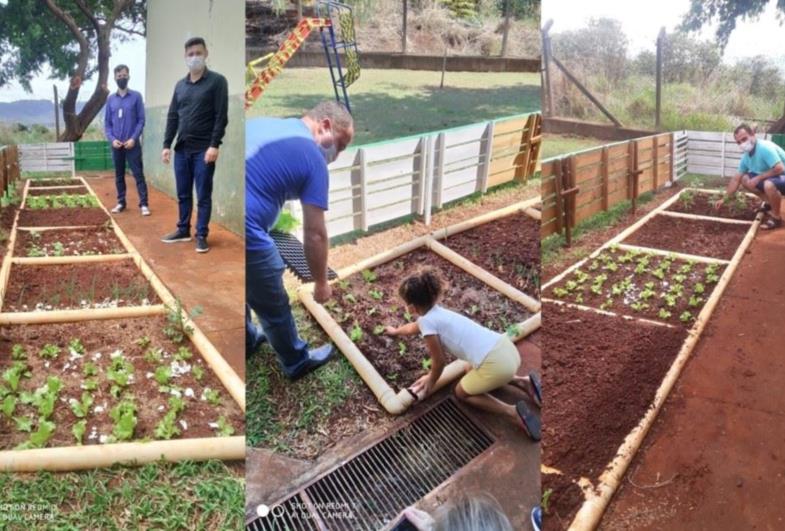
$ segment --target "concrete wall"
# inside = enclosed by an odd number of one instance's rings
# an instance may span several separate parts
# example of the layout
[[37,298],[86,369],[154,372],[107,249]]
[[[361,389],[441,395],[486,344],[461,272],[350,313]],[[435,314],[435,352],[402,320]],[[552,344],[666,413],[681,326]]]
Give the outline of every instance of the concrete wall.
[[217,222],[239,234],[243,234],[244,218],[244,120],[243,97],[244,88],[245,0],[148,0],[146,83],[146,104],[147,120],[144,138],[144,155],[145,173],[152,185],[171,196],[175,197],[175,183],[172,165],[163,165],[160,160],[167,111],[176,82],[187,74],[183,45],[188,38],[198,36],[205,38],[209,54],[208,67],[227,77],[229,88],[229,122],[216,166],[214,181],[212,222]]

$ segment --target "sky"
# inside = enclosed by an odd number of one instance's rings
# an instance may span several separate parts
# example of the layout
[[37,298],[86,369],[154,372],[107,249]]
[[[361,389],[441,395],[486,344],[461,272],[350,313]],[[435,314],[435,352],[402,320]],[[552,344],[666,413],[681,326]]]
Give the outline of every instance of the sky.
[[[141,37],[134,37],[134,39],[112,45],[112,55],[110,61],[110,79],[113,79],[113,67],[118,64],[126,64],[130,70],[130,76],[129,87],[144,94],[145,81],[146,43],[145,39]],[[68,87],[68,80],[55,80],[49,79],[48,67],[46,72],[35,77],[31,85],[32,93],[27,92],[15,82],[0,88],[0,101],[7,102],[25,99],[53,99],[53,84],[57,85],[60,98],[64,96]],[[79,94],[79,100],[84,101],[88,99],[95,87],[97,75],[84,83]],[[115,90],[116,86],[111,80],[109,86],[110,90]]]
[[[590,2],[581,2],[574,0],[542,0],[542,23],[553,18],[554,24],[550,32],[555,33],[585,27],[591,18],[613,18],[621,22],[624,31],[629,41],[630,52],[634,55],[643,50],[655,51],[656,36],[663,25],[669,33],[673,31],[682,21],[690,6],[690,0],[658,0],[651,2],[631,2],[627,0],[594,0]],[[782,44],[785,34],[785,26],[781,26],[776,16],[775,2],[769,2],[762,16],[757,20],[740,20],[730,37],[723,59],[731,63],[741,58],[763,55],[778,59],[785,52]],[[702,39],[715,40],[716,25],[705,27],[694,35]]]

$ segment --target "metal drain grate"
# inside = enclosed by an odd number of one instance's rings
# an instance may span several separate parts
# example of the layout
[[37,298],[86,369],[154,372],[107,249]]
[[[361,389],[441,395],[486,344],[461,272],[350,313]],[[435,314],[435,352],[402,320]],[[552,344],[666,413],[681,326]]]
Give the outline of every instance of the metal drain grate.
[[447,398],[405,426],[349,460],[309,483],[299,491],[274,507],[269,515],[250,522],[245,528],[250,531],[301,530],[378,530],[385,526],[405,508],[420,500],[493,444],[492,436],[460,409],[452,398]]
[[[269,234],[278,249],[285,264],[295,276],[304,282],[310,282],[314,280],[305,257],[303,244],[292,234],[272,230]],[[328,279],[334,279],[338,276],[333,270],[328,268]]]

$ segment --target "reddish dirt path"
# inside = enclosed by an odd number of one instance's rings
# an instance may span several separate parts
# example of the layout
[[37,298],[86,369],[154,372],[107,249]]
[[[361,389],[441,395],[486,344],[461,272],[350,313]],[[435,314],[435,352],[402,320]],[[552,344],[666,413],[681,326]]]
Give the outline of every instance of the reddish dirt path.
[[[426,496],[417,506],[428,512],[458,496],[475,493],[490,493],[499,503],[516,530],[527,531],[531,529],[529,514],[532,506],[540,502],[540,447],[528,439],[521,428],[504,419],[467,407],[467,411],[496,436],[497,442],[495,447],[478,458],[434,494]],[[253,517],[255,508],[260,503],[270,503],[286,495],[335,464],[382,435],[379,430],[370,430],[344,441],[321,456],[316,462],[293,459],[265,449],[249,449],[247,453],[246,500],[246,517]],[[541,366],[540,332],[536,332],[517,344],[523,360],[518,374],[524,375],[533,369],[539,370]],[[437,398],[424,402],[424,408],[451,391],[452,385],[436,394]],[[401,418],[401,423],[420,410],[415,406]],[[498,395],[506,401],[514,397]]]
[[[203,307],[203,314],[195,318],[196,323],[241,378],[245,377],[244,346],[244,313],[245,269],[244,242],[240,236],[214,223],[210,224],[210,253],[200,254],[194,251],[194,241],[174,244],[164,244],[159,239],[176,228],[177,201],[149,186],[149,199],[152,216],[142,217],[136,207],[136,191],[130,179],[129,207],[124,213],[112,215],[133,244],[155,272],[174,295],[182,300],[186,308]],[[111,209],[117,203],[113,176],[109,177],[98,174],[84,175],[105,207]]]
[[772,233],[759,232],[735,274],[691,358],[623,481],[622,487],[606,513],[601,526],[605,530],[640,529],[785,529],[785,339],[785,231],[779,230]]

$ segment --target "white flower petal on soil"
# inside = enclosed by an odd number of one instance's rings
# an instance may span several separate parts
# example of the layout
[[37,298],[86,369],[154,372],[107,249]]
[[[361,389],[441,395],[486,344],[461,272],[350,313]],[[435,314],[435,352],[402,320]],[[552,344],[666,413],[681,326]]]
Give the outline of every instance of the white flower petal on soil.
[[98,405],[94,407],[94,413],[101,413],[106,410],[105,409],[105,408],[99,405]]
[[171,372],[173,377],[178,377],[191,371],[191,365],[184,362],[181,364],[174,360],[173,360],[170,365]]
[[147,372],[145,376],[146,376],[147,379],[151,379],[154,375],[155,374],[151,372]]
[[164,411],[166,409],[164,405],[159,405],[157,409],[157,411]]
[[103,355],[99,352],[96,352],[93,356],[93,360],[95,361],[99,360],[102,356]]
[[104,434],[101,434],[99,438],[99,443],[104,444],[105,444],[108,439],[108,436]]
[[122,350],[118,349],[119,350],[116,350],[110,354],[110,358],[114,359],[119,357],[122,356]]
[[218,429],[219,426],[217,422],[210,422],[209,421],[208,426],[213,429]]
[[183,429],[183,431],[187,431],[188,427],[188,426],[185,420],[181,419],[180,418],[179,423]]
[[194,398],[195,396],[195,394],[192,388],[188,387],[190,388],[186,388],[184,392],[184,395],[189,398]]
[[49,360],[48,362],[47,360],[44,364],[45,369],[46,368],[49,368],[50,364]]
[[65,371],[71,367],[71,364],[67,362],[64,366],[63,369],[63,371]]

